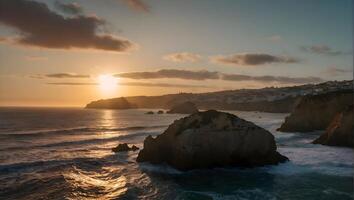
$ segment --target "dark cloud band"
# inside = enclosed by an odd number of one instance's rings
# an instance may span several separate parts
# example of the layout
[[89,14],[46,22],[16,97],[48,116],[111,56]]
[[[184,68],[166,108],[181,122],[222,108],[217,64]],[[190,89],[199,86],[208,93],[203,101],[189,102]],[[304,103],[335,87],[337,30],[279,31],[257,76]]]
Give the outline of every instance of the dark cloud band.
[[242,54],[237,54],[226,56],[216,56],[211,58],[212,61],[216,63],[234,65],[261,65],[273,63],[296,63],[300,61],[296,59],[291,57],[272,55],[268,54],[254,53],[244,53]]

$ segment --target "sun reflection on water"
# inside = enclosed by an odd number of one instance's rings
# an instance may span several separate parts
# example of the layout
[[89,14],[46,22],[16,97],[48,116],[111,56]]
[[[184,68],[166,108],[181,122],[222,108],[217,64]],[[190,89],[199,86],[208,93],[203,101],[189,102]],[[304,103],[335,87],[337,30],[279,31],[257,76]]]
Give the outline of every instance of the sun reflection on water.
[[87,200],[94,199],[106,200],[118,198],[123,195],[127,192],[127,178],[123,175],[117,177],[113,177],[110,173],[115,173],[114,169],[106,168],[102,168],[102,171],[98,172],[90,171],[86,171],[78,168],[74,166],[69,172],[64,174],[64,177],[67,183],[68,182],[72,189],[72,193],[69,199],[83,199]]

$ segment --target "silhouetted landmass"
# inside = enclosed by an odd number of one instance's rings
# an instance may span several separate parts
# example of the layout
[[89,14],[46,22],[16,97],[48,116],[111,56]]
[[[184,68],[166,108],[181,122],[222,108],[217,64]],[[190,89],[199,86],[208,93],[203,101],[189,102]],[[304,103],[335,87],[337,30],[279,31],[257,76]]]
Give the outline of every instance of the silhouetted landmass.
[[137,106],[129,102],[126,98],[122,97],[118,98],[110,99],[94,101],[86,105],[86,108],[107,109],[128,109],[137,108]]
[[198,109],[194,103],[190,102],[183,102],[185,103],[178,104],[172,107],[167,113],[171,114],[175,113],[180,114],[192,114],[198,112]]
[[340,91],[333,92],[317,95],[308,95],[302,98],[293,111],[288,117],[286,117],[285,121],[278,130],[285,132],[308,132],[318,130],[325,130],[336,115],[344,110],[345,108],[353,103],[353,90],[344,90]]
[[175,121],[168,127],[166,131],[155,138],[148,136],[144,141],[144,148],[138,153],[137,162],[149,162],[155,164],[166,163],[180,170],[188,170],[202,168],[208,168],[228,166],[233,166],[250,167],[277,164],[289,160],[287,158],[276,151],[277,149],[274,137],[270,132],[250,122],[228,113],[220,112],[213,110],[203,112],[199,112]]
[[[194,103],[199,109],[204,110],[214,109],[219,110],[259,111],[277,113],[286,113],[291,112],[303,96],[311,94],[323,94],[335,91],[352,89],[353,85],[353,81],[331,81],[315,85],[311,84],[289,87],[271,87],[259,89],[250,89],[230,90],[195,94],[193,93],[188,93],[170,94],[158,96],[142,96],[124,97],[124,100],[126,107],[122,106],[122,98],[109,99],[92,102],[85,107],[90,108],[100,108],[119,109],[136,108],[159,109],[170,109],[174,106],[188,101]],[[116,103],[120,106],[115,105]]]
[[327,128],[325,133],[323,134],[312,143],[316,144],[320,144],[332,146],[344,146],[354,148],[354,116],[353,114],[354,110],[353,104],[349,106],[344,110],[336,115],[332,120],[330,124]]

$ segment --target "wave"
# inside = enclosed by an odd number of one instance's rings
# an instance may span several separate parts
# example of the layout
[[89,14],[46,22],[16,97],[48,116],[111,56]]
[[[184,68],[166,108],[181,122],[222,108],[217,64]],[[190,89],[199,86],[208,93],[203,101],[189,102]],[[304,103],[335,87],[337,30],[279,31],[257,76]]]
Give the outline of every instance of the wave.
[[164,128],[168,126],[169,125],[158,125],[156,126],[134,126],[130,127],[114,128],[101,127],[97,128],[89,127],[84,127],[65,129],[48,130],[44,131],[30,131],[18,133],[0,133],[1,138],[2,137],[32,137],[48,135],[55,134],[70,134],[80,132],[90,133],[93,132],[97,132],[118,131],[124,131],[145,130],[149,130],[153,129]]
[[109,199],[113,198],[115,199],[123,195],[127,192],[128,188],[127,179],[124,175],[113,176],[112,174],[121,174],[119,170],[108,169],[102,168],[98,171],[87,171],[77,167],[73,165],[72,169],[62,174],[64,175],[65,181],[69,184],[73,191],[68,199],[78,199],[90,197],[93,199],[99,198],[100,199]]
[[45,170],[43,169],[58,166],[71,165],[75,163],[88,163],[97,166],[101,163],[100,159],[94,158],[89,158],[81,157],[79,158],[68,159],[56,160],[36,161],[34,162],[26,162],[16,163],[12,164],[0,165],[0,174],[5,173],[3,174],[8,174],[8,173],[21,171],[26,169],[31,171],[35,168],[39,168],[41,170]]
[[9,148],[0,149],[0,153],[1,151],[18,150],[28,149],[43,148],[48,148],[57,147],[68,146],[83,145],[99,143],[104,143],[112,141],[115,141],[123,139],[131,139],[137,137],[145,136],[150,135],[154,136],[160,133],[161,132],[136,132],[138,133],[133,133],[125,135],[120,135],[115,137],[103,138],[99,138],[83,140],[73,141],[67,141],[63,142],[51,143],[43,145],[24,146],[8,147]]
[[189,196],[195,196],[196,198],[205,199],[221,200],[236,199],[264,199],[275,200],[278,198],[277,197],[270,193],[257,188],[253,189],[240,189],[233,191],[230,192],[230,194],[224,194],[216,192],[210,191],[183,191]]

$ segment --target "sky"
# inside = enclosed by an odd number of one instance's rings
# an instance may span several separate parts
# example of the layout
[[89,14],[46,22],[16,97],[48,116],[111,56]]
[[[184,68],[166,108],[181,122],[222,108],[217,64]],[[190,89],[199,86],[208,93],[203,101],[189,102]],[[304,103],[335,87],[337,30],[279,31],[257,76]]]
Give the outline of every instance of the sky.
[[246,88],[278,87],[321,82],[331,80],[353,80],[353,6],[351,0],[266,0],[133,0],[0,0],[0,106],[82,106],[93,100],[123,96],[156,95],[184,92],[191,92],[195,93]]

